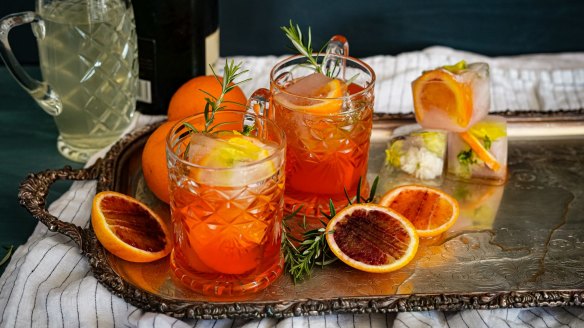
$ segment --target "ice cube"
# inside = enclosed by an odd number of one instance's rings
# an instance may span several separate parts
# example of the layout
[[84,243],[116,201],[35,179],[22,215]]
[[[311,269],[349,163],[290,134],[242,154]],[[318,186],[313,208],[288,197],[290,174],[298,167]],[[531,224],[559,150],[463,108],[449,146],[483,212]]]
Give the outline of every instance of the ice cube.
[[318,91],[324,87],[328,83],[334,79],[328,77],[321,73],[314,73],[297,80],[291,85],[286,88],[286,91],[290,93],[298,96],[307,97],[318,97]]
[[186,159],[191,163],[197,165],[206,165],[205,160],[212,151],[224,147],[232,147],[229,145],[225,141],[207,134],[199,133],[191,133],[190,144],[188,150],[188,156]]
[[342,110],[343,100],[340,98],[346,95],[347,87],[343,81],[330,78],[320,73],[313,73],[309,75],[294,81],[292,84],[285,88],[285,92],[276,93],[273,98],[275,103],[286,108],[305,112],[313,114],[335,114]]
[[421,129],[418,125],[411,127],[410,131],[402,133],[399,132],[390,139],[386,151],[386,159],[380,174],[380,192],[382,193],[396,186],[411,183],[417,183],[426,185],[437,186],[441,184],[443,175],[447,141],[447,133],[443,131]]
[[266,160],[278,150],[275,146],[252,137],[243,136],[239,134],[224,134],[218,137],[197,133],[193,133],[190,141],[188,161],[194,165],[190,169],[189,176],[199,183],[208,185],[236,187],[256,183],[268,178],[274,174],[282,166],[283,155]]
[[[504,184],[507,176],[507,144],[508,140],[507,135],[506,122],[505,118],[498,116],[487,116],[485,119],[479,122],[466,132],[466,138],[461,134],[453,132],[449,133],[448,140],[447,175],[456,179],[496,185]],[[469,137],[479,144],[473,147],[469,144]]]
[[455,132],[467,131],[473,125],[487,116],[490,109],[490,89],[489,66],[485,63],[474,63],[466,66],[466,68],[455,72],[450,72],[443,68],[425,72],[422,76],[412,83],[416,118],[417,122],[426,129],[440,129]]

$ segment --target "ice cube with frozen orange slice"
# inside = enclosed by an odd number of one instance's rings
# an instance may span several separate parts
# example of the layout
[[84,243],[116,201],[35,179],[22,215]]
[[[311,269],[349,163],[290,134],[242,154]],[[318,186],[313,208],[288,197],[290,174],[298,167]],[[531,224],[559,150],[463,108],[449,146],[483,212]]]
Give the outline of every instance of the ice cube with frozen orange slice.
[[445,66],[426,71],[412,83],[412,88],[415,116],[418,123],[426,129],[440,129],[455,132],[463,132],[488,115],[490,107],[490,89],[489,66],[485,63],[477,63],[467,64],[463,61],[453,65]]
[[497,185],[503,184],[506,180],[507,168],[507,131],[506,118],[499,116],[490,115],[483,120],[475,124],[467,131],[459,133],[450,133],[448,137],[447,175],[458,180],[471,181]]
[[294,80],[280,92],[274,95],[278,103],[288,108],[312,114],[333,114],[338,113],[342,110],[343,102],[342,98],[348,90],[346,83],[338,79],[328,77],[321,73],[314,73],[307,76]]

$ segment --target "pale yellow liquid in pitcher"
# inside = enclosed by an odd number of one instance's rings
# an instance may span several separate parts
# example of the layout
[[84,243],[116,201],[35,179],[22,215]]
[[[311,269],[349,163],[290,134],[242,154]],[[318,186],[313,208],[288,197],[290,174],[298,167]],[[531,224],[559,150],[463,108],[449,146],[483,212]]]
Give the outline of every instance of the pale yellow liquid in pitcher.
[[[135,109],[138,68],[136,52],[137,48],[132,9],[126,7],[122,1],[103,0],[99,3],[105,3],[108,9],[104,11],[94,9],[83,0],[52,3],[42,9],[41,13],[45,26],[45,37],[39,40],[40,63],[43,77],[61,98],[63,105],[63,112],[54,118],[60,132],[59,149],[65,156],[75,160],[84,161],[86,157],[117,140],[130,123]],[[73,158],[79,155],[85,158]]]

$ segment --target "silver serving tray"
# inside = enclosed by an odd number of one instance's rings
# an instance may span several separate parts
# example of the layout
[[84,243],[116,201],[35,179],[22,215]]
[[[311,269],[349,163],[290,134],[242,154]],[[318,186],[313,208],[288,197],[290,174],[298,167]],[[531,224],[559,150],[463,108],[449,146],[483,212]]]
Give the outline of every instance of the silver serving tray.
[[[316,268],[311,278],[295,285],[286,274],[265,290],[250,296],[228,299],[215,299],[196,294],[175,283],[168,269],[168,259],[146,264],[126,262],[108,253],[97,240],[91,228],[86,229],[61,221],[47,212],[45,204],[49,188],[57,179],[98,180],[98,190],[116,190],[136,197],[147,203],[169,220],[169,206],[158,201],[145,186],[141,173],[141,151],[148,136],[158,125],[149,126],[127,136],[114,145],[105,157],[87,169],[74,170],[69,167],[32,174],[22,183],[19,194],[20,203],[35,217],[51,229],[71,237],[79,246],[91,265],[94,276],[108,289],[128,302],[145,310],[165,313],[172,316],[193,318],[280,317],[348,312],[358,313],[433,310],[488,309],[511,307],[580,305],[584,295],[584,123],[582,115],[560,117],[509,117],[509,180],[504,186],[464,185],[446,179],[443,187],[458,197],[462,208],[461,215],[455,226],[440,236],[422,241],[415,259],[407,266],[393,273],[375,274],[357,271],[339,262],[324,268]],[[396,127],[413,123],[410,118],[378,117],[374,124],[370,153],[369,178],[378,174],[383,164],[386,142]],[[382,182],[381,189],[388,186]]]

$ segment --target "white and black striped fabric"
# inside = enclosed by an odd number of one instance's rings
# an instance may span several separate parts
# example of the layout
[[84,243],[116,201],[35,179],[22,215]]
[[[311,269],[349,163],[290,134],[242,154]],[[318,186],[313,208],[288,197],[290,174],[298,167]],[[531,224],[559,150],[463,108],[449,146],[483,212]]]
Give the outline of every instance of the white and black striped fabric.
[[[242,320],[199,320],[183,321],[160,314],[144,312],[110,293],[93,278],[89,265],[75,244],[66,237],[49,231],[44,225],[39,224],[27,242],[16,250],[0,281],[0,327],[234,327],[475,327],[584,327],[584,309],[575,307],[484,310],[471,310],[456,312],[426,312],[356,315],[346,314],[282,319]],[[494,103],[494,110],[528,110],[550,111],[562,109],[580,110],[584,101],[584,54],[564,54],[492,59],[441,48],[432,48],[422,52],[405,54],[396,57],[384,56],[365,59],[377,71],[376,111],[388,113],[411,113],[411,102],[408,98],[409,82],[422,70],[463,59],[473,62],[475,58],[491,62],[494,88],[493,93],[502,95]],[[95,182],[74,182],[69,191],[48,207],[50,212],[61,219],[84,227],[88,227],[92,199],[95,194]],[[278,58],[272,57],[255,58],[243,57],[234,60],[243,60],[254,81],[243,86],[248,95],[258,87],[268,87],[267,78],[270,68]],[[164,118],[137,114],[135,127],[140,127]],[[92,158],[88,165],[104,154],[105,150]]]

